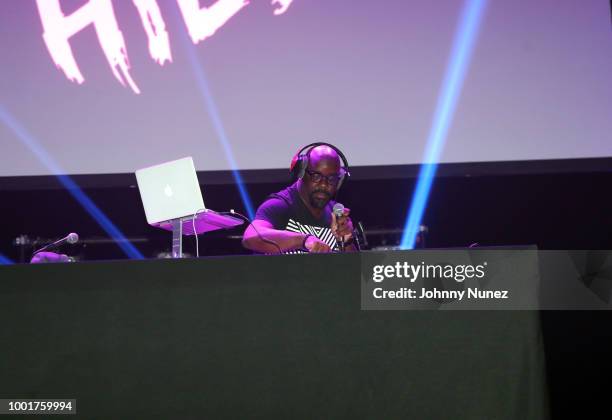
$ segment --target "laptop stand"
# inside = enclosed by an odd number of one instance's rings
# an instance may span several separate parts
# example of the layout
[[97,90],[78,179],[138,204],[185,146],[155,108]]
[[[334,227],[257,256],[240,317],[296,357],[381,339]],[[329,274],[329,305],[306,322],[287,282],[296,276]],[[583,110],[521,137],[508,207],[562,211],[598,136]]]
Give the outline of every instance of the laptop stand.
[[[242,219],[227,215],[223,215],[208,209],[196,215],[195,219],[191,216],[180,218],[158,223],[153,226],[172,232],[172,258],[183,258],[182,244],[183,236],[189,236],[222,229],[228,229],[243,224]],[[195,225],[195,233],[194,230],[194,223]]]

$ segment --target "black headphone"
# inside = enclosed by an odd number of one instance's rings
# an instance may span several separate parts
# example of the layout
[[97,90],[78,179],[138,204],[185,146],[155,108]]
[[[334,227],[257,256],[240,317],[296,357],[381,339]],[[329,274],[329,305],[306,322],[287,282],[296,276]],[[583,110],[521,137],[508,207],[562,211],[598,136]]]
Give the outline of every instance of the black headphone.
[[316,147],[321,146],[327,146],[334,150],[340,157],[343,165],[341,177],[336,188],[336,190],[340,189],[346,177],[350,177],[349,166],[348,162],[342,151],[333,145],[325,142],[316,142],[307,145],[298,150],[298,151],[294,156],[291,162],[290,171],[292,182],[294,182],[298,179],[303,178],[309,163],[310,152]]

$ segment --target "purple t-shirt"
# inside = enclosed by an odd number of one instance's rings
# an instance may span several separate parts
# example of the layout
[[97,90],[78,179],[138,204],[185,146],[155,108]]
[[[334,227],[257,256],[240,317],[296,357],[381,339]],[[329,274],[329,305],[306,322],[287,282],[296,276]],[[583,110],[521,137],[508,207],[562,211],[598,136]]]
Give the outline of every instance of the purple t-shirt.
[[[317,218],[313,216],[303,202],[299,195],[296,184],[294,184],[279,192],[272,194],[261,204],[256,213],[255,219],[268,221],[276,229],[313,235],[327,244],[334,250],[338,250],[338,244],[330,229],[332,218],[332,211],[335,201],[330,201],[325,207],[321,218]],[[292,253],[299,252],[304,251],[293,251]]]

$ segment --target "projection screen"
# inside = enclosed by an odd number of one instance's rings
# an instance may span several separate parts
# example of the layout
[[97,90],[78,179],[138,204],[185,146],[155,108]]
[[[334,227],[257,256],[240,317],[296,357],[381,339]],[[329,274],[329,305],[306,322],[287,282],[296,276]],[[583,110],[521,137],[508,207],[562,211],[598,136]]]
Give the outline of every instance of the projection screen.
[[[377,1],[333,0],[224,0],[210,1],[184,0],[3,0],[0,6],[1,102],[4,123],[0,124],[0,176],[49,175],[54,170],[42,156],[49,156],[62,172],[70,174],[122,173],[191,154],[200,170],[285,168],[301,144],[328,140],[344,150],[353,166],[421,163],[464,1],[395,0]],[[486,8],[440,162],[467,162],[612,157],[612,37],[609,0],[489,0]]]

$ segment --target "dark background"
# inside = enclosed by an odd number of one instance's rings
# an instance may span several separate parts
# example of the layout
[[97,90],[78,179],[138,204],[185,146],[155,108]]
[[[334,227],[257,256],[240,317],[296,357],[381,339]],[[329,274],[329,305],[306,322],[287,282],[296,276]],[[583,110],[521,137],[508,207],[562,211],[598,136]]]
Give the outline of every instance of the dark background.
[[[427,226],[426,247],[462,247],[477,243],[483,246],[536,244],[540,249],[612,249],[612,199],[608,191],[612,178],[612,158],[571,160],[473,163],[439,165],[422,223]],[[81,237],[81,243],[66,250],[69,254],[87,260],[126,258],[119,247],[112,243],[103,230],[60,185],[54,177],[0,177],[2,234],[0,238],[0,252],[18,262],[21,257],[21,247],[15,246],[15,238],[26,235],[30,241],[56,239],[74,231]],[[419,168],[415,165],[409,166],[351,168],[351,175],[336,199],[351,209],[353,221],[363,221],[371,246],[391,246],[399,244]],[[147,224],[133,173],[132,174],[80,175],[72,178],[147,258],[170,249],[169,233],[151,227]],[[217,211],[235,210],[247,214],[230,172],[203,172],[198,174],[206,206]],[[288,173],[284,171],[244,171],[243,176],[255,209],[269,194],[288,186]],[[201,255],[222,255],[244,253],[239,240],[243,227],[230,231],[206,234],[200,240]],[[194,241],[188,238],[185,243],[186,252],[194,251]],[[23,259],[28,260],[32,250],[24,246]]]
[[[535,244],[541,249],[612,249],[612,200],[609,188],[612,183],[612,166],[609,159],[587,159],[578,161],[498,163],[474,165],[442,165],[433,186],[423,221],[430,228],[426,238],[426,247],[464,247],[476,242],[482,246]],[[569,417],[607,411],[607,380],[611,373],[611,317],[609,312],[574,311],[544,311],[541,315],[553,418]],[[74,230],[85,242],[64,251],[85,260],[126,258],[116,244],[95,242],[106,239],[105,233],[66,191],[60,189],[52,177],[2,178],[0,252],[17,262],[21,258],[20,249],[12,243],[20,234],[32,238],[58,238]],[[354,221],[363,221],[373,246],[398,244],[415,183],[417,167],[392,168],[353,168],[351,178],[339,194],[338,200],[351,209]],[[88,195],[124,233],[147,258],[170,249],[170,234],[147,225],[133,174],[74,177]],[[237,188],[229,182],[230,173],[200,173],[200,177],[206,206],[220,212],[232,208],[245,213]],[[276,171],[255,172],[244,175],[255,207],[270,193],[282,189],[287,183],[284,173]],[[200,254],[207,255],[245,253],[240,244],[241,228],[233,231],[203,235],[200,239]],[[187,253],[193,250],[193,241],[187,238],[185,245]],[[32,250],[26,247],[22,258],[28,258]]]

